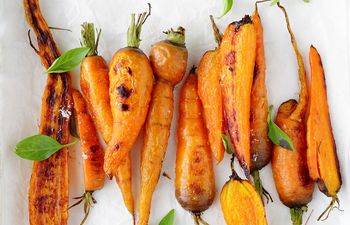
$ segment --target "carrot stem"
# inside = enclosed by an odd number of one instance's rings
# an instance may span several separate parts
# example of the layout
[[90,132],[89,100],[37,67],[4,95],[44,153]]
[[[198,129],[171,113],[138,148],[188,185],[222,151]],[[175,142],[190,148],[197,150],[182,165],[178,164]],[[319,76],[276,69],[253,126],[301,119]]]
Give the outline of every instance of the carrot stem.
[[292,223],[294,225],[302,225],[302,220],[303,214],[307,211],[307,207],[305,206],[300,207],[290,208],[290,212]]
[[83,195],[75,198],[73,199],[79,200],[67,209],[70,209],[78,205],[83,202],[84,202],[84,213],[85,213],[84,217],[81,222],[80,225],[83,225],[86,221],[88,217],[90,210],[90,209],[92,206],[92,205],[97,203],[92,194],[93,194],[93,191],[86,191]]
[[138,17],[136,23],[135,22],[135,13],[132,13],[131,16],[131,21],[130,25],[128,29],[127,38],[127,46],[130,47],[135,48],[139,48],[141,40],[140,38],[142,25],[144,24],[147,19],[151,14],[151,6],[148,2],[149,10],[148,12],[144,12],[140,14],[138,14]]
[[254,185],[256,190],[259,194],[264,204],[264,196],[266,199],[266,201],[268,205],[269,201],[273,202],[273,200],[271,196],[267,190],[263,187],[262,180],[261,181],[259,170],[256,170],[252,172],[251,175],[253,177]]
[[341,211],[343,211],[340,208],[339,198],[337,196],[333,196],[331,201],[329,205],[327,207],[321,214],[318,218],[317,221],[323,221],[327,220],[330,214],[333,210],[333,209],[337,209]]
[[87,55],[88,56],[93,56],[98,55],[98,50],[97,52],[99,40],[101,32],[101,28],[100,30],[96,30],[97,32],[97,38],[95,41],[95,32],[94,25],[93,23],[89,23],[85,22],[81,25],[82,27],[81,33],[82,39],[82,43],[81,43],[83,47],[87,47],[91,49],[90,50]]
[[219,48],[219,46],[220,46],[223,34],[222,33],[217,26],[212,15],[210,15],[210,19],[211,21],[212,27],[214,34],[215,40]]
[[166,35],[167,33],[167,40],[172,43],[176,45],[184,46],[185,44],[185,30],[182,26],[178,27],[176,31],[172,29],[169,30],[164,32]]

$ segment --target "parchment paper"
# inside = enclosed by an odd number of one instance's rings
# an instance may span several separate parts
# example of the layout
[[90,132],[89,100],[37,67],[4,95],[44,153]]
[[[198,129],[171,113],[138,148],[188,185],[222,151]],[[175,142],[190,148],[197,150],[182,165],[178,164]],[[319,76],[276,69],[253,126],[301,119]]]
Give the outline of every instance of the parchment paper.
[[[28,26],[25,19],[21,0],[0,0],[0,183],[0,225],[21,225],[28,224],[27,200],[29,179],[31,174],[32,162],[20,159],[14,155],[14,147],[18,140],[37,133],[38,128],[42,94],[46,79],[39,58],[29,46],[27,35]],[[334,210],[326,222],[317,222],[316,219],[331,200],[315,189],[313,201],[309,205],[309,210],[304,217],[304,222],[313,210],[309,224],[342,225],[349,224],[350,219],[349,186],[350,115],[349,22],[349,2],[345,0],[332,1],[328,0],[312,0],[308,5],[301,0],[286,0],[282,2],[287,8],[296,37],[308,71],[308,51],[311,43],[317,47],[322,57],[327,81],[330,110],[343,180],[343,185],[338,195],[344,212]],[[73,33],[62,31],[51,31],[61,52],[79,46],[80,32],[80,24],[85,21],[93,22],[102,29],[99,52],[109,61],[115,51],[126,45],[126,33],[130,18],[130,13],[147,10],[146,0],[103,0],[42,0],[40,3],[43,14],[50,26],[72,29]],[[217,16],[221,13],[222,0],[152,0],[152,14],[143,27],[141,48],[148,55],[151,44],[164,38],[162,31],[181,25],[186,28],[186,45],[189,51],[188,69],[197,64],[204,52],[215,47],[209,19],[210,13]],[[265,44],[269,103],[274,105],[275,109],[285,100],[298,97],[298,88],[297,65],[285,24],[282,12],[277,8],[266,4],[260,6],[260,12],[265,32]],[[176,106],[168,150],[164,161],[163,170],[171,176],[172,180],[161,176],[153,198],[152,211],[150,225],[156,225],[169,210],[175,208],[177,225],[185,225],[194,224],[191,215],[180,207],[175,198],[173,181],[176,144],[174,134],[177,118]],[[111,225],[121,225],[132,224],[131,218],[124,207],[119,189],[114,181],[106,181],[104,189],[96,192],[95,197],[98,202],[94,207],[86,224]],[[270,166],[266,166],[261,172],[264,185],[275,201],[266,206],[269,225],[290,224],[289,210],[279,200],[275,189]],[[215,165],[217,194],[214,204],[202,216],[212,225],[225,225],[219,202],[219,192],[230,174],[228,154],[220,165]],[[83,182],[80,146],[70,149],[70,204],[74,203],[71,198],[83,194]],[[239,19],[253,11],[253,0],[236,0],[232,11],[225,17],[217,22],[222,31],[228,23]],[[133,176],[134,194],[137,202],[139,179],[139,161],[141,137],[132,149],[133,161]],[[79,206],[69,211],[69,225],[78,225],[83,216],[83,208]],[[72,72],[74,87],[78,87],[79,74],[77,69]],[[180,84],[175,90],[177,96]]]

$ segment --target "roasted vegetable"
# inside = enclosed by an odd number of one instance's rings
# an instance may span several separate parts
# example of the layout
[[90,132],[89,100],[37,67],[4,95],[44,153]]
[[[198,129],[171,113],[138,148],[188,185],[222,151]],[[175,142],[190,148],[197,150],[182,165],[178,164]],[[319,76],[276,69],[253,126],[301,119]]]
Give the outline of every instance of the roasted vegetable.
[[[68,153],[66,148],[59,151],[46,160],[34,163],[30,182],[29,193],[29,220],[31,225],[62,225],[67,224],[68,212]],[[48,74],[47,81],[42,100],[42,108],[40,122],[39,133],[47,135],[52,137],[62,144],[67,144],[69,140],[69,122],[72,111],[71,78],[69,73],[63,73],[59,74]],[[48,68],[60,54],[49,29],[41,13],[38,0],[24,0],[23,2],[27,21],[36,34],[39,50],[34,49],[40,57],[44,67]]]
[[[83,95],[87,103],[88,109],[97,128],[101,134],[107,145],[110,140],[112,135],[113,123],[109,93],[109,82],[108,67],[102,56],[99,56],[97,51],[100,34],[100,30],[95,41],[94,25],[91,23],[84,23],[82,26],[82,42],[85,47],[89,47],[90,51],[87,56],[83,61],[81,65],[80,80],[80,84]],[[134,203],[132,191],[131,176],[131,158],[129,153],[122,162],[114,175],[122,193],[124,200],[124,202],[129,212],[133,215],[134,213]]]
[[339,191],[342,183],[341,177],[339,169],[339,165],[334,138],[333,136],[328,104],[327,99],[327,93],[324,72],[320,56],[315,47],[311,46],[309,56],[311,71],[310,102],[309,109],[309,113],[307,121],[307,160],[311,178],[315,181],[317,181],[319,189],[326,195],[332,198],[332,202],[328,209],[331,210],[334,204],[338,202],[337,192]]
[[[198,94],[201,100],[203,107],[203,111],[205,123],[207,128],[210,147],[215,158],[219,162],[223,159],[224,155],[224,149],[222,141],[221,136],[224,132],[223,109],[222,97],[221,93],[220,80],[221,71],[219,50],[218,48],[205,52],[199,64],[197,69],[198,79]],[[222,35],[216,26],[212,16],[211,15],[211,19],[217,44],[220,46],[221,40]]]
[[200,213],[207,209],[213,202],[215,194],[215,182],[212,161],[211,151],[207,141],[207,137],[206,130],[202,116],[202,106],[197,91],[197,76],[195,73],[195,69],[193,67],[180,92],[179,118],[178,122],[177,137],[178,141],[177,146],[175,172],[175,188],[177,201],[180,203],[183,208],[193,213],[196,219],[198,219]]
[[241,166],[244,170],[247,178],[250,174],[250,114],[251,90],[254,74],[254,68],[256,56],[256,32],[250,16],[246,16],[240,21],[231,23],[227,28],[224,34],[220,48],[222,72],[221,81],[225,120],[228,131],[235,148],[235,153],[239,161]]
[[104,185],[105,178],[105,174],[103,168],[104,156],[104,152],[102,146],[100,145],[97,132],[92,120],[92,119],[88,113],[85,101],[79,91],[73,89],[72,93],[74,105],[74,114],[77,127],[79,134],[80,139],[83,162],[84,171],[85,193],[80,197],[78,202],[74,205],[76,205],[83,201],[87,207],[84,207],[85,215],[81,223],[82,224],[85,222],[89,214],[91,204],[95,201],[92,195],[95,190],[101,189]]
[[146,55],[139,49],[141,28],[143,23],[145,22],[150,13],[141,13],[135,25],[135,14],[132,14],[130,26],[128,30],[128,47],[121,49],[115,53],[110,64],[109,74],[110,82],[110,86],[109,90],[113,120],[113,131],[111,139],[106,150],[104,169],[108,176],[112,177],[116,172],[123,160],[129,153],[146,119],[149,104],[151,96],[153,81],[153,72],[149,61]]
[[238,224],[243,225],[247,224],[252,225],[267,225],[267,223],[264,206],[262,200],[252,184],[247,180],[241,180],[235,173],[230,179],[224,186],[221,192],[220,201],[225,220],[227,225],[234,225]]
[[293,99],[286,101],[279,107],[277,115],[275,119],[276,124],[290,137],[294,145],[294,149],[290,151],[278,145],[273,145],[272,162],[272,168],[274,180],[279,197],[282,202],[291,209],[292,220],[294,225],[301,224],[302,220],[303,208],[311,201],[314,187],[314,183],[309,176],[306,153],[307,148],[306,141],[306,115],[308,100],[307,80],[302,57],[298,49],[296,41],[290,26],[288,16],[284,8],[278,2],[278,6],[283,10],[287,23],[287,27],[291,37],[291,41],[296,55],[299,69],[300,91],[299,102]]
[[145,125],[145,132],[144,141],[142,149],[141,162],[141,177],[139,201],[139,216],[138,225],[147,225],[149,219],[152,197],[160,175],[163,160],[166,152],[170,131],[171,123],[173,116],[173,108],[174,102],[173,88],[182,78],[186,70],[188,54],[185,44],[185,30],[180,26],[177,31],[171,29],[167,33],[167,40],[158,42],[152,46],[150,54],[150,60],[156,79],[152,93],[152,97],[147,118]]

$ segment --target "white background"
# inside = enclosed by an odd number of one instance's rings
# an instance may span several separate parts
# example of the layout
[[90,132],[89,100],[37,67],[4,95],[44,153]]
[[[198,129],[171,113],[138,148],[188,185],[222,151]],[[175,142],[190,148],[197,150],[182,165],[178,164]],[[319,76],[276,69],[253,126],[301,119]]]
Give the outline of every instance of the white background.
[[[37,133],[40,113],[41,99],[46,79],[39,58],[29,46],[27,38],[28,26],[24,18],[22,0],[0,0],[0,225],[19,225],[28,224],[27,202],[29,178],[31,174],[32,162],[20,159],[13,153],[16,142],[25,137]],[[350,217],[349,188],[350,113],[349,44],[349,3],[345,0],[312,0],[308,5],[301,0],[281,0],[288,10],[294,31],[308,71],[308,51],[310,44],[314,44],[321,54],[326,74],[330,110],[343,180],[343,185],[338,195],[344,212],[334,211],[326,222],[316,222],[317,217],[331,200],[315,189],[313,201],[309,205],[309,210],[304,219],[313,211],[309,225],[317,224],[342,225],[349,224]],[[51,31],[61,52],[79,46],[80,24],[85,21],[93,22],[103,29],[98,52],[109,61],[115,51],[126,45],[126,34],[131,12],[139,12],[147,9],[146,1],[136,0],[123,1],[119,0],[40,0],[43,14],[50,26],[69,28],[73,33],[62,31]],[[151,44],[164,38],[162,31],[180,25],[186,27],[186,45],[189,51],[188,69],[198,62],[205,51],[215,46],[209,21],[209,14],[220,15],[222,4],[221,0],[152,0],[152,15],[143,27],[141,48],[148,55]],[[266,4],[259,7],[265,31],[265,42],[269,103],[278,106],[285,100],[298,97],[298,86],[297,67],[282,13],[278,8]],[[125,208],[119,191],[115,181],[106,181],[105,188],[95,193],[98,204],[94,207],[86,224],[113,225],[133,224]],[[176,225],[186,225],[193,224],[190,214],[181,208],[175,199],[173,182],[161,176],[154,194],[150,224],[156,225],[170,209],[176,208]],[[274,202],[266,206],[269,225],[289,224],[289,210],[281,204],[275,191],[270,165],[261,171],[265,187],[272,195]],[[214,204],[202,216],[212,225],[225,225],[219,203],[219,193],[230,172],[228,154],[220,165],[215,165],[217,194]],[[70,199],[83,193],[82,165],[79,147],[70,150]],[[218,21],[219,27],[223,30],[229,22],[237,20],[253,11],[253,0],[236,0],[233,10],[224,18]],[[176,125],[174,121],[163,168],[173,179],[176,144],[174,134]],[[139,177],[139,157],[141,138],[132,148],[133,162],[133,179],[135,199],[137,200]],[[83,216],[82,206],[70,210],[69,225],[77,225]],[[78,87],[78,69],[72,72],[74,87]],[[175,90],[177,95],[180,84]],[[173,121],[177,120],[176,112]]]

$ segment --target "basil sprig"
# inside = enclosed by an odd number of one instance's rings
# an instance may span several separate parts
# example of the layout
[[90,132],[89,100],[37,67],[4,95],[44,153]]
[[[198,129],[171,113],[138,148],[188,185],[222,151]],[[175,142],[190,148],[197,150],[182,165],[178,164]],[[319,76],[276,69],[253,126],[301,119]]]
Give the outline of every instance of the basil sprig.
[[223,143],[224,148],[226,152],[226,153],[231,154],[233,154],[233,152],[229,146],[229,141],[228,137],[224,134],[221,134],[221,138]]
[[24,159],[38,161],[46,160],[48,158],[56,152],[65,147],[68,147],[73,145],[77,143],[79,139],[75,139],[73,142],[66,144],[63,145],[54,139],[48,136],[40,134],[36,135],[34,135],[26,138],[22,140],[16,144],[15,151],[16,155]]
[[62,73],[70,71],[80,64],[90,50],[90,48],[85,47],[81,47],[79,48],[75,48],[68,51],[64,53],[53,62],[51,66],[47,69],[46,73]]
[[159,222],[159,225],[174,225],[175,211],[174,209],[173,209],[169,211],[163,219]]
[[235,0],[223,0],[223,10],[222,14],[217,18],[221,18],[227,14],[231,9],[233,5],[233,1]]
[[293,144],[289,136],[282,130],[277,126],[271,118],[271,115],[273,107],[272,104],[270,107],[269,105],[268,122],[268,135],[270,139],[273,143],[282,147],[289,150],[293,150],[294,148]]

